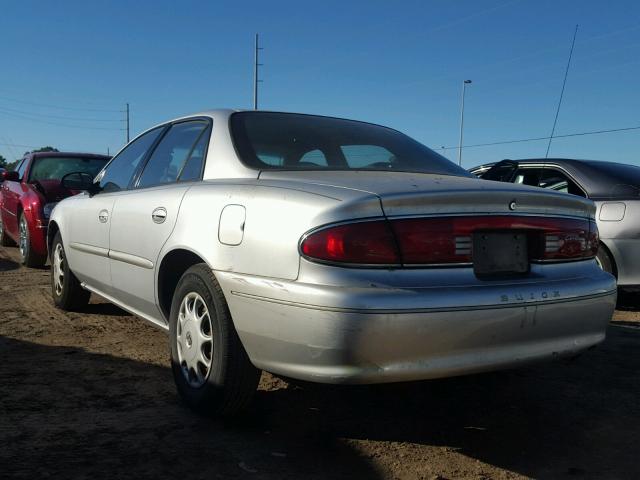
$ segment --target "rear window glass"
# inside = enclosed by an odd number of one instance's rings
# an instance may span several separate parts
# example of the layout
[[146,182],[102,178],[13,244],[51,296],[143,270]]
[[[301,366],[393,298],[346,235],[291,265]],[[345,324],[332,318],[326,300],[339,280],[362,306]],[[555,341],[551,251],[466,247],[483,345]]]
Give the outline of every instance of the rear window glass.
[[240,112],[231,116],[231,131],[236,148],[243,163],[256,169],[303,170],[365,170],[398,171],[464,176],[473,176],[466,171],[430,149],[400,132],[384,127],[356,121],[310,115],[264,112]]
[[588,164],[595,170],[612,177],[614,177],[619,181],[640,187],[640,167],[636,166],[611,162],[589,162]]
[[53,179],[60,179],[68,173],[77,172],[87,173],[93,177],[102,169],[107,162],[109,158],[75,157],[41,157],[35,159],[29,173],[29,182]]

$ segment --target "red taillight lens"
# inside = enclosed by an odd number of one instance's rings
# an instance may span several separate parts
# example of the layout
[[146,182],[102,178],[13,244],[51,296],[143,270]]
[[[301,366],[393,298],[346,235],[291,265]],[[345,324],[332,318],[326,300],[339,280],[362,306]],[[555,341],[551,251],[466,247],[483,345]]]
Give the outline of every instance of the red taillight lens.
[[399,265],[400,262],[394,238],[387,221],[375,221],[342,225],[325,229],[308,235],[301,244],[301,251],[306,256],[316,259],[332,262],[359,264],[388,265]]
[[540,225],[540,232],[535,242],[534,247],[531,253],[533,259],[542,260],[571,260],[590,256],[589,249],[589,245],[590,225],[588,220],[550,218],[544,220]]
[[430,264],[467,263],[471,262],[472,239],[469,230],[464,226],[463,218],[447,217],[440,218],[425,218],[394,220],[391,224],[398,243],[404,264]]
[[589,221],[590,228],[587,249],[588,255],[586,256],[592,257],[596,256],[598,252],[599,248],[599,231],[596,222],[592,220]]
[[553,217],[516,216],[463,216],[457,217],[433,217],[361,222],[331,227],[309,234],[301,243],[301,251],[307,257],[323,261],[367,265],[421,265],[468,264],[473,261],[473,235],[478,232],[518,232],[527,234],[528,254],[531,261],[555,261],[572,260],[595,256],[598,248],[598,231],[595,222],[587,220]]

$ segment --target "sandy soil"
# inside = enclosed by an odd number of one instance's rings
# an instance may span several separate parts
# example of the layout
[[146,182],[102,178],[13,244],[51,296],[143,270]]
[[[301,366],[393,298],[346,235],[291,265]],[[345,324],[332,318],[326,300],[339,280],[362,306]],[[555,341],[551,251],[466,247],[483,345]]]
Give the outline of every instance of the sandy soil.
[[56,311],[50,299],[48,271],[19,268],[16,248],[0,248],[0,478],[178,478],[201,479],[230,478],[266,479],[383,478],[415,479],[610,478],[640,478],[637,450],[640,443],[640,304],[632,294],[623,297],[604,344],[572,361],[541,365],[519,370],[420,383],[367,387],[295,387],[264,373],[252,410],[244,420],[228,423],[198,417],[182,406],[175,392],[169,367],[166,335],[97,297],[83,314]]

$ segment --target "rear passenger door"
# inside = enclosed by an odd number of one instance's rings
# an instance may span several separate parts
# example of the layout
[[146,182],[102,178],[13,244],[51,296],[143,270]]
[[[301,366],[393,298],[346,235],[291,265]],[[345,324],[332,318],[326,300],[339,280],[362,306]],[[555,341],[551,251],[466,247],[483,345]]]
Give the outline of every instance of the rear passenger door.
[[118,196],[114,205],[110,236],[110,249],[109,253],[114,296],[139,314],[152,320],[163,319],[155,301],[155,273],[160,251],[174,228],[182,198],[193,182],[201,179],[211,128],[211,121],[207,119],[195,119],[172,124],[158,143],[135,182],[134,187]]

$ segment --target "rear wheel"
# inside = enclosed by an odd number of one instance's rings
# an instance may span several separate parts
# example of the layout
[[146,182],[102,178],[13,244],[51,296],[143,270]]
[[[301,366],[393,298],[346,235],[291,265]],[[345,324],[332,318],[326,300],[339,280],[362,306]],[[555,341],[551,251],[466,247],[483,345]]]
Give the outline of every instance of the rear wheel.
[[614,274],[613,262],[606,250],[601,245],[596,256],[596,262],[601,269],[609,273]]
[[21,214],[19,220],[19,247],[21,259],[21,263],[28,267],[36,268],[44,266],[46,262],[46,255],[41,255],[33,251],[31,244],[29,230],[27,220],[23,212]]
[[4,229],[2,219],[0,214],[0,245],[3,246],[10,246],[14,245],[13,241],[9,238]]
[[179,394],[188,406],[201,413],[228,416],[236,414],[248,406],[257,387],[261,372],[252,365],[235,329],[229,310],[220,287],[209,267],[204,264],[197,264],[186,271],[179,281],[173,297],[170,318],[170,350],[173,375]]
[[58,232],[55,237],[52,245],[51,268],[51,279],[52,295],[54,302],[57,307],[67,311],[78,310],[84,307],[88,304],[90,296],[90,292],[82,288],[78,280],[70,269],[67,261],[65,252],[60,233]]

